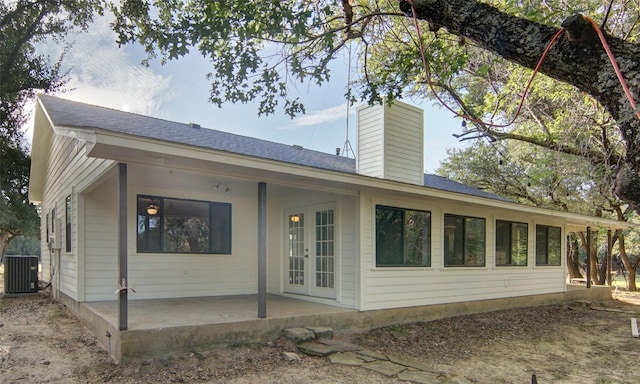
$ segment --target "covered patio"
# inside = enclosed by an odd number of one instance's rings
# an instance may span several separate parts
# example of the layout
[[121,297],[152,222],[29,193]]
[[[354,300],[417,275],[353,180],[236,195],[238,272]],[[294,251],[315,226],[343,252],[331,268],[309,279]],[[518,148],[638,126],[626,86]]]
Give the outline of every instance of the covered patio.
[[[236,295],[232,296],[196,297],[165,299],[132,300],[128,301],[129,319],[129,331],[144,330],[172,327],[193,326],[207,324],[225,324],[260,320],[256,317],[257,305],[257,295]],[[327,319],[331,315],[357,312],[356,310],[343,308],[294,298],[268,294],[267,299],[268,309],[267,316],[270,320],[279,319],[286,319],[295,323],[298,318],[301,324],[305,321],[310,321],[317,318]],[[107,321],[114,327],[118,327],[118,301],[87,302],[82,305]]]
[[77,313],[83,322],[106,348],[114,361],[160,356],[175,353],[203,350],[217,344],[234,344],[264,342],[278,337],[284,329],[294,327],[326,326],[338,330],[351,328],[361,321],[358,311],[289,297],[267,294],[268,314],[267,318],[257,318],[256,313],[258,299],[256,295],[244,295],[163,299],[133,300],[128,301],[128,330],[118,330],[118,301],[106,301],[78,303]]

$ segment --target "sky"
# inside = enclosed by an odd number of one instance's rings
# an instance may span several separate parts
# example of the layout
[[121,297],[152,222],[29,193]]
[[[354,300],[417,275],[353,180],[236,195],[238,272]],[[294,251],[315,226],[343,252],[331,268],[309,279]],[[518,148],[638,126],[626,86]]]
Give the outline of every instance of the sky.
[[[146,57],[141,47],[129,45],[119,48],[115,42],[116,36],[109,28],[107,17],[103,17],[90,27],[89,32],[71,37],[72,47],[64,54],[64,68],[69,71],[68,91],[57,96],[72,100],[131,112],[183,123],[197,123],[203,127],[302,147],[328,153],[335,153],[336,148],[344,149],[347,138],[353,150],[357,150],[355,105],[349,108],[344,97],[348,76],[348,60],[336,60],[333,65],[333,74],[330,83],[319,87],[302,84],[292,90],[298,94],[305,106],[307,114],[291,119],[278,109],[274,115],[258,116],[258,106],[253,104],[225,104],[220,108],[208,102],[210,84],[205,77],[210,70],[208,62],[196,53],[161,66],[159,60],[153,60],[147,68],[140,63]],[[420,103],[404,100],[425,110],[425,144],[424,165],[426,173],[434,173],[446,155],[446,148],[463,147],[452,135],[461,131],[461,120],[454,117],[452,113],[430,101]],[[61,48],[53,44],[41,48],[53,58],[58,56]]]

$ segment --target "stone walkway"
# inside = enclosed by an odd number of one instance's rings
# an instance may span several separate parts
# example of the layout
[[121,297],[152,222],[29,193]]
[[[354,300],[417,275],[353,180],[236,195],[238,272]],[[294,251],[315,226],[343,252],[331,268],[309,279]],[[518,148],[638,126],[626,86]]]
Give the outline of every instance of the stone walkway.
[[329,328],[317,327],[315,328],[295,328],[285,330],[285,336],[296,343],[300,352],[313,356],[328,357],[332,364],[339,364],[357,366],[377,372],[390,377],[396,377],[401,380],[421,384],[440,384],[444,383],[465,384],[472,384],[472,382],[464,377],[454,374],[440,372],[423,363],[406,359],[398,356],[384,355],[368,350],[356,345],[333,339],[333,331]]

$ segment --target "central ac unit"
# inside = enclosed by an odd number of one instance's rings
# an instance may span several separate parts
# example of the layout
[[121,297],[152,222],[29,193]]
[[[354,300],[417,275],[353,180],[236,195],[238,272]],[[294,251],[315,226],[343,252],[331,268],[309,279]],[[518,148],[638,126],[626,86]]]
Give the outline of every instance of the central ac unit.
[[38,256],[22,256],[4,255],[4,291],[5,295],[16,295],[34,293],[38,292]]

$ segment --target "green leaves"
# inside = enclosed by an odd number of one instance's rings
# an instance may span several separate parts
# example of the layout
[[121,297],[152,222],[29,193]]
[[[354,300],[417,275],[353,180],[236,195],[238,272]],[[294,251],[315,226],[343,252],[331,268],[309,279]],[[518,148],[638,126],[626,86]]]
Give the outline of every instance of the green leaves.
[[210,100],[215,104],[258,101],[260,114],[273,113],[279,106],[292,116],[303,111],[304,107],[299,100],[290,100],[288,89],[292,81],[313,83],[321,85],[330,80],[329,64],[346,42],[345,27],[340,3],[332,1],[305,2],[295,1],[249,1],[233,2],[206,0],[170,1],[154,1],[150,3],[139,0],[128,0],[112,7],[116,17],[113,27],[118,34],[120,43],[138,42],[144,46],[149,56],[147,60],[160,56],[162,62],[179,58],[192,52],[193,48],[211,61],[212,69],[207,77],[211,84]]
[[61,57],[55,62],[36,51],[35,44],[44,44],[48,41],[64,40],[68,33],[85,30],[92,21],[95,13],[101,14],[105,4],[99,0],[17,0],[0,2],[0,85],[0,254],[6,244],[16,236],[24,235],[39,236],[39,219],[36,207],[28,201],[28,188],[30,160],[23,138],[22,126],[26,123],[30,111],[26,109],[26,104],[32,100],[39,91],[52,92],[63,88],[66,82],[64,73],[60,73]]

